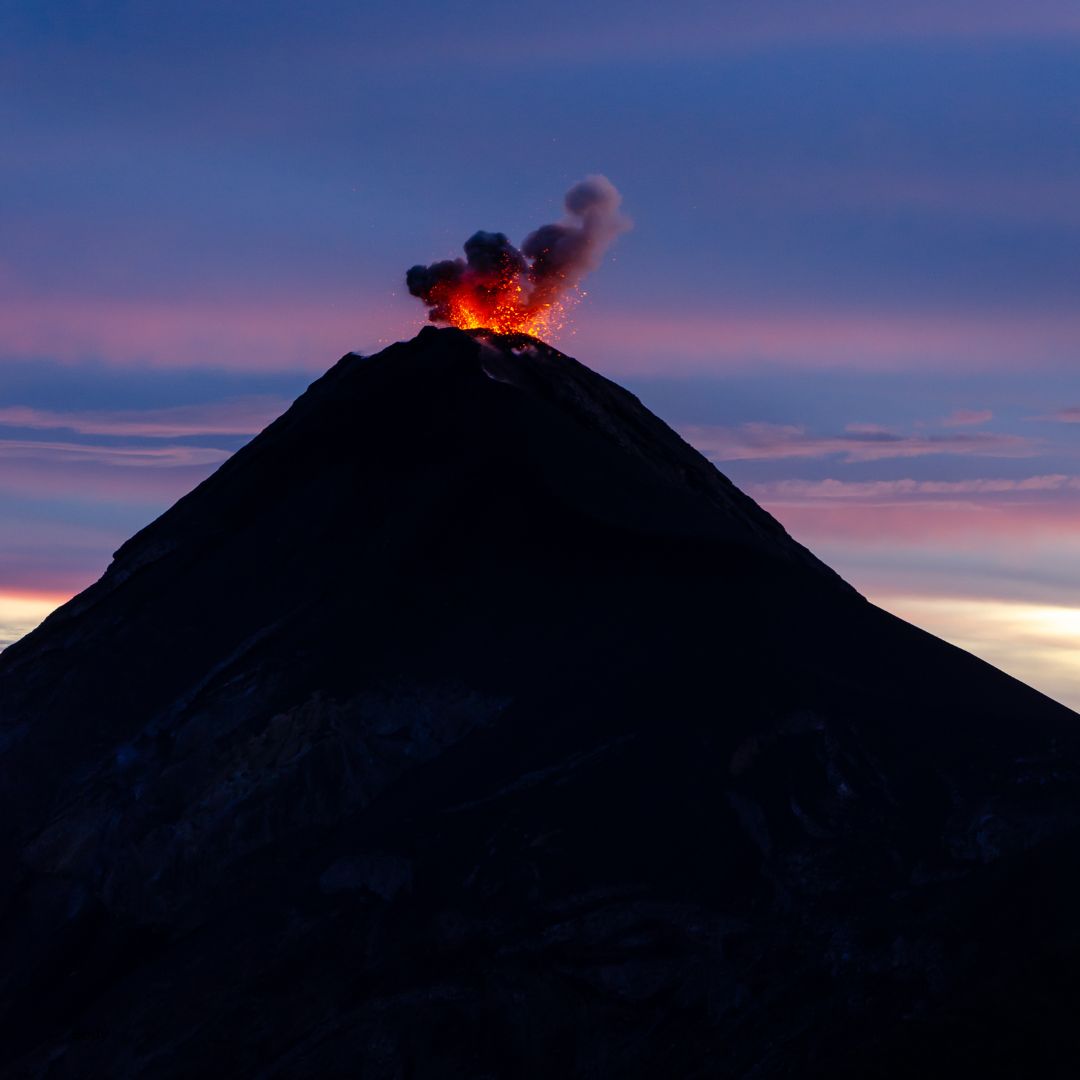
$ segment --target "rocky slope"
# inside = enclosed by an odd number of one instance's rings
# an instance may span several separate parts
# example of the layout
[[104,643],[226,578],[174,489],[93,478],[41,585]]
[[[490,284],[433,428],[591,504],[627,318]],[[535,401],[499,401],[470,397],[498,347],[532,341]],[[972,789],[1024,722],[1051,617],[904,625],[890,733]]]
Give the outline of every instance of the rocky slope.
[[533,339],[430,329],[373,357],[346,356],[273,425],[118,552],[103,578],[0,659],[0,1075],[38,1077],[730,1077],[1068,1074],[1080,1062],[1076,861],[1080,749],[1075,715],[1008,677],[870,606],[627,392]]

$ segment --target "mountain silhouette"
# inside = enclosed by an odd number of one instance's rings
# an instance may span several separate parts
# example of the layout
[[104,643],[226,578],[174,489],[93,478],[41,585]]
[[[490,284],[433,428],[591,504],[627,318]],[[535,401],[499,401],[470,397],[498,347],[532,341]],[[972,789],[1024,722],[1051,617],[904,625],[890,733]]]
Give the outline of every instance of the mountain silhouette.
[[369,358],[349,354],[205,482],[121,547],[103,577],[0,656],[0,1069],[2,1077],[273,1077],[456,1078],[1071,1075],[1080,1061],[1078,716],[1002,673],[869,604],[625,390],[532,338],[430,328]]

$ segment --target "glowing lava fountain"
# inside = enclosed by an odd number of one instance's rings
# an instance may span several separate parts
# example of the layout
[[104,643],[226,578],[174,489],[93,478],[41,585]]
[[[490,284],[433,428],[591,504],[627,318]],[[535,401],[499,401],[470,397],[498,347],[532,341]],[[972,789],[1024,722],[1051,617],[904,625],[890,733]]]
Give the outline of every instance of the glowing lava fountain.
[[519,250],[503,233],[478,231],[464,245],[465,257],[414,266],[406,273],[406,287],[428,307],[430,321],[468,329],[488,328],[499,333],[523,333],[550,339],[565,326],[568,310],[584,295],[579,285],[585,275],[598,266],[609,244],[631,224],[620,212],[621,195],[606,177],[593,174],[573,186],[564,197],[566,216],[562,222],[541,226],[527,237]]

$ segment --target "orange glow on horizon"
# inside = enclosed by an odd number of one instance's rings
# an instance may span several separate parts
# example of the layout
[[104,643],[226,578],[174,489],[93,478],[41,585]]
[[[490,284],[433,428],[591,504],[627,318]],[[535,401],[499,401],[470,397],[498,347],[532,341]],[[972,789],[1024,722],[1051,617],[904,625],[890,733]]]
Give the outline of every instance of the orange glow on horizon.
[[1080,709],[1080,669],[1076,661],[1076,643],[1080,634],[1080,607],[999,599],[881,593],[870,598],[880,606],[994,665],[1073,709]]
[[70,593],[40,593],[13,589],[0,591],[0,650],[16,641],[39,625],[51,612],[72,598]]

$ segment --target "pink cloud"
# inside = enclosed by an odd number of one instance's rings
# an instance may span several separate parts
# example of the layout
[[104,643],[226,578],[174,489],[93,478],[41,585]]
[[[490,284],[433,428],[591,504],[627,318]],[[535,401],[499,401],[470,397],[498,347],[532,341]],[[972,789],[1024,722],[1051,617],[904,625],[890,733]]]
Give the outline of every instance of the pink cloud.
[[890,430],[880,424],[855,422],[847,424],[844,429],[846,432],[858,435],[888,435],[892,434]]
[[199,405],[143,410],[61,412],[35,409],[22,406],[0,407],[0,425],[37,430],[70,430],[81,434],[173,438],[201,435],[255,434],[285,410],[289,404],[288,400],[267,396],[252,396]]
[[697,312],[678,312],[654,306],[651,313],[580,308],[576,317],[576,330],[555,344],[596,367],[599,362],[614,374],[686,374],[703,371],[759,369],[763,366],[811,370],[940,371],[944,362],[954,371],[1015,370],[1019,357],[1034,370],[1069,370],[1080,347],[1080,317],[1074,314],[969,312],[941,313],[785,309]]
[[[231,455],[231,451],[219,448],[159,442],[147,445],[100,445],[75,439],[47,440],[0,438],[0,492],[27,497],[59,497],[84,501],[134,503],[162,509],[195,486]],[[259,431],[288,405],[284,400],[268,397],[252,397],[205,405],[148,410],[59,412],[16,406],[0,409],[0,423],[43,431],[64,430],[90,435],[133,436],[168,439],[186,436],[222,434],[243,435]]]
[[[70,595],[84,588],[101,575],[114,552],[131,532],[130,522],[140,516],[129,511],[123,515],[127,524],[74,525],[69,521],[6,518],[0,525],[0,593],[11,595]],[[141,516],[144,522],[151,520],[162,507],[146,507]]]
[[[160,457],[140,458],[122,455],[109,457],[93,453],[102,448],[90,448],[86,453],[45,450],[41,452],[19,451],[6,458],[0,450],[0,493],[30,498],[65,498],[77,502],[137,504],[155,508],[158,513],[208,476],[227,455],[224,451],[210,451],[215,457],[205,462],[191,461],[185,463],[182,456],[166,453]],[[179,448],[188,452],[194,448]]]
[[[977,492],[897,497],[887,495],[816,498],[780,492],[774,494],[751,486],[748,491],[796,537],[813,548],[820,544],[842,545],[845,552],[865,551],[869,545],[898,550],[915,546],[932,547],[944,541],[961,541],[969,557],[978,551],[1004,544],[1015,559],[1021,543],[1032,548],[1060,541],[1073,547],[1080,530],[1080,500],[1058,494],[1012,500]],[[835,568],[844,573],[843,562],[834,561]]]
[[230,452],[218,449],[177,445],[141,447],[123,446],[102,446],[74,443],[0,439],[0,460],[28,460],[55,464],[64,467],[72,463],[88,463],[107,466],[165,468],[217,465],[230,456]]
[[829,436],[808,435],[803,427],[762,423],[747,423],[736,427],[684,426],[679,429],[689,442],[713,461],[762,460],[793,458],[820,458],[840,454],[845,462],[861,462],[945,454],[1012,458],[1032,456],[1037,452],[1033,442],[1021,436],[975,432],[950,435],[901,435],[873,425],[850,425],[843,435]]
[[1065,423],[1080,423],[1080,407],[1067,407],[1059,410],[1044,417],[1040,417],[1037,419],[1047,419]]
[[[651,304],[651,313],[597,307],[587,301],[576,312],[571,330],[552,340],[557,347],[613,374],[674,374],[771,366],[804,369],[938,370],[946,359],[953,370],[1014,369],[1019,356],[1032,368],[1065,368],[1080,348],[1080,314],[970,312],[954,313],[783,309],[688,312]],[[396,340],[412,338],[423,324],[422,314],[405,295],[349,302],[286,301],[268,295],[264,302],[207,300],[178,302],[22,296],[0,298],[0,356],[49,357],[67,361],[102,359],[112,364],[184,367],[220,367],[244,370],[324,370],[346,351],[373,352]]]
[[953,427],[976,426],[984,424],[993,419],[993,413],[990,409],[979,410],[957,409],[939,421],[942,427]]
[[213,367],[249,370],[324,370],[349,350],[374,351],[397,339],[413,337],[422,324],[422,315],[404,304],[370,305],[280,301],[279,297],[267,296],[264,302],[203,300],[171,303],[145,300],[14,296],[0,299],[0,355],[50,358],[73,362],[99,358],[113,364],[173,367]]
[[1002,541],[1040,543],[1059,538],[1073,545],[1080,530],[1080,475],[1044,474],[1018,478],[972,478],[958,481],[903,479],[859,481],[790,479],[746,485],[746,491],[805,542],[837,542],[850,546],[884,543],[890,545],[932,542],[945,538],[967,537],[973,551]]
[[777,517],[794,535],[810,545],[842,546],[846,556],[881,545],[896,550],[959,541],[972,558],[977,551],[1003,545],[1010,559],[1016,559],[1022,547],[1060,543],[1074,550],[1080,530],[1080,475],[1043,474],[1017,478],[986,477],[952,481],[913,478],[861,481],[789,479],[746,485],[746,492]]
[[919,480],[909,479],[865,481],[846,481],[827,479],[819,481],[785,480],[749,486],[749,490],[758,498],[774,501],[797,500],[890,500],[929,496],[992,495],[1060,491],[1080,491],[1080,477],[1060,474],[1049,474],[1018,479],[998,478],[980,478],[958,481]]

